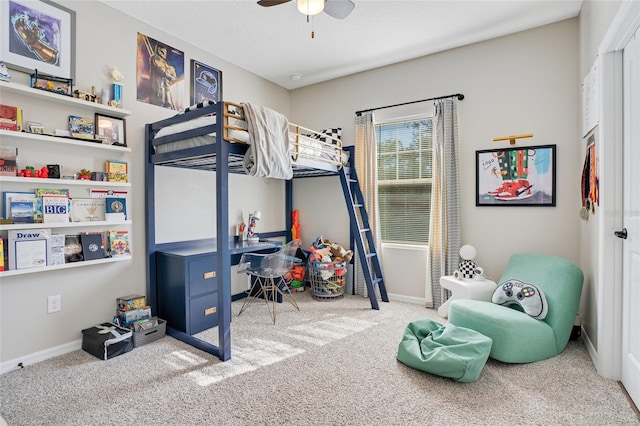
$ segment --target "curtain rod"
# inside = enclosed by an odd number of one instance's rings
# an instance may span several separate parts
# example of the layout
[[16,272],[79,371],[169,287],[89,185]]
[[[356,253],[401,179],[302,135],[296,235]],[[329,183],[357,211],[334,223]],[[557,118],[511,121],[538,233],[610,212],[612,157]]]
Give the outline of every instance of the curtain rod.
[[356,110],[356,115],[360,116],[362,113],[367,112],[388,108],[406,105],[423,102],[434,100],[444,99],[453,97],[457,97],[460,101],[464,99],[464,95],[459,93],[450,95],[435,97],[419,100],[402,103],[384,106],[378,107],[357,111]]

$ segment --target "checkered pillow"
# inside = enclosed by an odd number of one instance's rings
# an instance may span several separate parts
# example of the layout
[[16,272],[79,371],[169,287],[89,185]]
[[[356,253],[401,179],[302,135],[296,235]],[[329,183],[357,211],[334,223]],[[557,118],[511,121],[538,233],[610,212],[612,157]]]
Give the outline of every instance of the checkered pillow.
[[341,140],[341,136],[342,128],[329,128],[327,129],[323,129],[316,133],[312,135],[307,135],[314,139],[319,140],[323,142],[330,142],[335,144],[334,140],[321,136],[323,135],[327,135],[331,137],[336,138]]
[[191,105],[184,110],[185,113],[190,111],[205,107],[216,103],[214,101],[206,100],[208,101],[198,103]]

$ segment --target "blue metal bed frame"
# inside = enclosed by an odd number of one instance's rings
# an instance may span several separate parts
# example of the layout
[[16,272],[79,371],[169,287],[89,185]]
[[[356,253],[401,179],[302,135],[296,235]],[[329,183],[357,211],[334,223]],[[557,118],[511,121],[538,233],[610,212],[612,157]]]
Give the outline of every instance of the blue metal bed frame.
[[[158,305],[156,261],[156,253],[161,245],[156,244],[155,233],[155,212],[156,206],[154,194],[155,180],[155,166],[177,167],[212,171],[216,172],[216,239],[218,292],[219,344],[200,344],[198,338],[191,342],[186,339],[181,339],[225,361],[231,358],[230,324],[231,320],[231,260],[229,226],[229,196],[228,179],[229,173],[244,173],[242,162],[249,145],[229,142],[223,139],[224,114],[225,102],[219,102],[214,104],[153,123],[147,124],[145,129],[146,153],[146,198],[147,292],[148,302],[155,314]],[[293,166],[294,178],[339,175],[338,166],[308,159],[300,159]],[[193,129],[172,135],[154,139],[155,134],[164,127],[210,114],[217,116],[216,124]],[[215,143],[161,154],[155,154],[155,146],[185,139],[215,133]],[[285,198],[286,230],[260,234],[263,238],[284,237],[290,241],[291,234],[293,202],[292,197],[292,179],[285,182]]]

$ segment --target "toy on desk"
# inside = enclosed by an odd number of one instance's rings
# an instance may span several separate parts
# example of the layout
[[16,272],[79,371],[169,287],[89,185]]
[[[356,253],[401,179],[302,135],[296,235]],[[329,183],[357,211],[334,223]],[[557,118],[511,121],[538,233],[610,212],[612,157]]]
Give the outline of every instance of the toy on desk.
[[260,239],[259,238],[255,233],[256,222],[261,219],[261,212],[258,210],[254,211],[256,212],[250,214],[249,217],[249,223],[247,235],[248,235],[248,240],[251,241],[257,241]]
[[476,255],[476,250],[473,246],[469,245],[463,245],[460,249],[459,253],[462,260],[458,268],[459,273],[461,278],[474,278],[474,270],[478,267],[473,260]]
[[297,240],[295,239],[300,239],[300,231],[299,214],[299,210],[295,209],[292,213],[292,239]]

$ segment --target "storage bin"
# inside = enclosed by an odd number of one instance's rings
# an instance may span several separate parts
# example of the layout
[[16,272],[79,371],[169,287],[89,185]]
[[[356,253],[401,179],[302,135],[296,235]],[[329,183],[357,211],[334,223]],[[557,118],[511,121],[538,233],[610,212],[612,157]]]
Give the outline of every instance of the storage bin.
[[314,299],[321,300],[333,300],[343,297],[346,284],[346,262],[342,261],[335,261],[333,262],[309,262],[308,267],[308,275],[310,284],[311,294]]
[[[166,335],[166,321],[158,318],[156,326],[145,329],[141,329],[133,332],[133,337],[134,347],[138,347],[152,342],[158,340]],[[157,318],[152,318],[148,321],[153,321]]]
[[128,329],[120,327],[112,323],[103,323],[93,327],[82,330],[82,349],[102,360],[107,360],[130,351],[135,347],[132,338],[132,331]]

